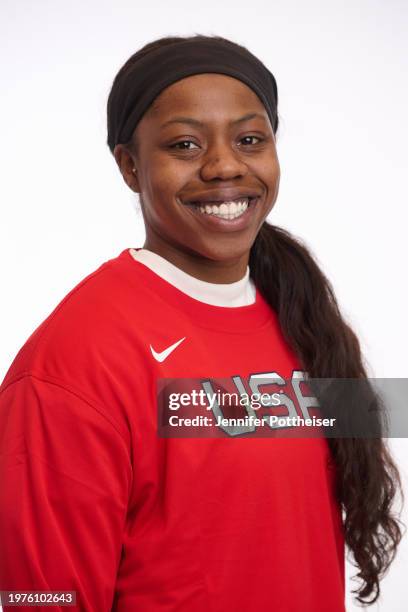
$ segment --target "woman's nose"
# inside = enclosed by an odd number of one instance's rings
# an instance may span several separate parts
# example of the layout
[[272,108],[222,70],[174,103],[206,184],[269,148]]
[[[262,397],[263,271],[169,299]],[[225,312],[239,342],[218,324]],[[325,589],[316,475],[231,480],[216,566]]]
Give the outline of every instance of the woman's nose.
[[240,176],[244,176],[247,172],[247,166],[241,158],[239,152],[233,150],[232,146],[224,143],[214,143],[207,151],[205,155],[202,159],[201,176],[203,180],[212,180],[216,178],[224,180],[231,179]]

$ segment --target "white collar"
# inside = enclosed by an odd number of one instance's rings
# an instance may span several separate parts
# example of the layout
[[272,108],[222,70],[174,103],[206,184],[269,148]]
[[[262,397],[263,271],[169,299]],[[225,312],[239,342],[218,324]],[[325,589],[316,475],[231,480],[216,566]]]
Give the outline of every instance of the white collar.
[[130,247],[129,252],[135,260],[145,265],[158,275],[181,291],[197,300],[214,306],[233,307],[249,305],[255,303],[256,299],[256,290],[254,282],[249,275],[250,271],[248,265],[244,277],[238,281],[226,284],[219,284],[207,282],[196,278],[185,272],[161,256],[147,249],[143,248],[136,250]]

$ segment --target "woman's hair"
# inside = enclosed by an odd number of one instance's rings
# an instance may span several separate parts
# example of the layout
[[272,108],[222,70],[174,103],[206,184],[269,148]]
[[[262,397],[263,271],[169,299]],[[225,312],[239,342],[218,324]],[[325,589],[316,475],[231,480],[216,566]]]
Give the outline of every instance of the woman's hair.
[[[260,292],[277,314],[283,334],[310,378],[367,379],[358,339],[341,314],[331,284],[320,269],[308,248],[286,230],[264,221],[251,248],[249,262],[250,274]],[[359,569],[357,576],[363,583],[354,591],[360,603],[369,605],[377,601],[380,594],[380,581],[394,559],[402,534],[400,527],[403,523],[391,511],[398,492],[404,500],[400,476],[382,437],[368,439],[340,438],[327,438],[336,470],[336,498],[342,509],[345,541],[354,558],[353,565]],[[144,55],[162,46],[185,40],[228,39],[218,36],[197,35],[188,37],[163,37],[147,44],[130,57],[117,74],[112,86],[111,95],[128,69]],[[375,397],[370,397],[370,407],[380,409]],[[110,123],[110,107],[108,99],[108,131]],[[135,150],[135,141],[127,145]],[[246,50],[244,46],[228,42]],[[278,120],[275,126],[275,134],[278,127]]]

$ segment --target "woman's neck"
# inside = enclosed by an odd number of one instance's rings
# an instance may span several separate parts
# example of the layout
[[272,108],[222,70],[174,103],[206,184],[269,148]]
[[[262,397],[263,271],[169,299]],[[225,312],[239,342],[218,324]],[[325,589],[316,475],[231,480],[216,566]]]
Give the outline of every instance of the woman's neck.
[[197,278],[189,274],[161,256],[145,248],[138,249],[130,249],[130,253],[135,260],[149,268],[162,278],[180,290],[194,298],[202,302],[216,306],[232,307],[241,306],[252,304],[256,301],[256,291],[255,286],[250,276],[250,271],[248,266],[242,278],[232,283],[211,283]]
[[146,240],[142,248],[158,255],[178,268],[187,274],[197,279],[208,283],[225,285],[237,282],[244,278],[247,272],[249,259],[249,252],[229,260],[216,261],[200,257],[193,253],[186,253],[167,244],[156,244],[154,241]]

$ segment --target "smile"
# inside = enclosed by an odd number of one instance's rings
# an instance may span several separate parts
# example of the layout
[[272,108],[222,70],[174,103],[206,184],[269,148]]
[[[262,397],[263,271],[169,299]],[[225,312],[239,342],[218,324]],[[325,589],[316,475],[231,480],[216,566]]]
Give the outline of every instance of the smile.
[[200,202],[187,204],[198,212],[210,216],[225,220],[232,220],[241,217],[254,202],[257,198],[248,197],[242,198],[242,197],[234,200],[222,202]]

